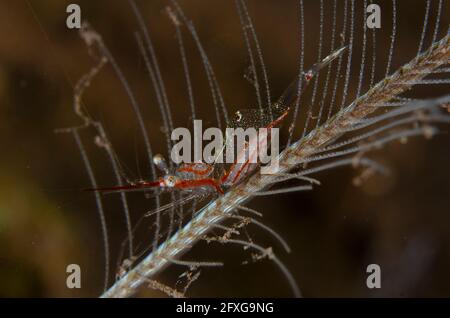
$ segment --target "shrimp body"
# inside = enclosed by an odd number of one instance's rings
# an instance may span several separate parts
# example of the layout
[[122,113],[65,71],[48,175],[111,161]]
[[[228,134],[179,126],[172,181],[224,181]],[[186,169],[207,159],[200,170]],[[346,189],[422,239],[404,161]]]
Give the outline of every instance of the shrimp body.
[[264,109],[249,109],[238,111],[236,118],[231,124],[240,128],[257,127],[267,128],[260,131],[259,135],[253,136],[238,153],[237,160],[220,178],[216,179],[213,174],[215,169],[215,165],[204,163],[183,163],[171,173],[162,155],[154,155],[153,162],[160,170],[164,172],[164,176],[155,181],[142,181],[132,184],[101,188],[85,189],[89,191],[110,192],[132,190],[161,189],[171,190],[176,189],[194,191],[201,193],[211,193],[224,194],[224,188],[228,188],[239,183],[255,171],[259,164],[257,160],[259,149],[267,149],[272,128],[279,126],[288,114],[292,106],[306,86],[319,71],[328,65],[345,51],[347,47],[342,47],[326,57],[320,62],[313,65],[309,70],[302,74],[302,82],[299,77],[294,80],[280,97],[277,102]]

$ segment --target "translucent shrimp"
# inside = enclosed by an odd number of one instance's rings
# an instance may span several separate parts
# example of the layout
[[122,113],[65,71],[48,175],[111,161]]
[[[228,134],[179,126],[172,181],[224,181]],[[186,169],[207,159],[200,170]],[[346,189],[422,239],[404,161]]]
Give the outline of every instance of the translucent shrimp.
[[[299,80],[297,77],[288,87],[276,103],[262,109],[244,109],[236,112],[235,117],[231,122],[230,127],[246,129],[251,127],[258,128],[265,128],[256,140],[249,140],[237,155],[237,159],[228,170],[223,172],[220,177],[215,176],[218,164],[198,163],[183,163],[171,171],[162,155],[154,155],[153,160],[156,167],[163,172],[163,176],[153,181],[141,181],[126,185],[85,189],[88,191],[109,192],[145,191],[150,190],[171,191],[176,190],[193,192],[198,195],[217,194],[222,195],[230,187],[239,183],[253,173],[258,165],[256,158],[259,148],[268,146],[272,128],[280,126],[288,114],[292,105],[299,95],[298,90]],[[303,73],[303,77],[301,90],[305,89],[313,77],[317,75],[319,71],[343,54],[346,48],[342,47],[312,66],[307,72]],[[224,147],[228,144],[225,142]]]

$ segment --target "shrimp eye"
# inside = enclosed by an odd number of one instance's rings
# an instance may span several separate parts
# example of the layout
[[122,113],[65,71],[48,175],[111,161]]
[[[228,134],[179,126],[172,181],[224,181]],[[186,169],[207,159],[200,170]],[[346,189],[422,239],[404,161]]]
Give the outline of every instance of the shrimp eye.
[[177,179],[175,176],[171,175],[168,175],[164,177],[164,182],[167,187],[174,187],[176,185]]
[[239,111],[238,110],[235,114],[235,118],[237,122],[240,122],[241,121],[243,116],[241,112]]
[[156,154],[153,158],[153,163],[155,164],[157,168],[166,174],[167,174],[169,170],[167,166],[167,164],[164,158],[161,154]]

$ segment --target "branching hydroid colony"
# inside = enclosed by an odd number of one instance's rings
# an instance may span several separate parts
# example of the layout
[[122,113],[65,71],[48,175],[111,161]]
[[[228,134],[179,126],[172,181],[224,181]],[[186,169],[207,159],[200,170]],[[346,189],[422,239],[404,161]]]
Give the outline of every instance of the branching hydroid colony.
[[[320,9],[319,22],[317,64],[338,49],[343,48],[339,56],[328,65],[312,76],[304,62],[305,9],[303,1],[299,1],[300,61],[293,90],[279,100],[288,103],[291,116],[287,143],[279,156],[280,168],[269,175],[261,174],[256,170],[239,183],[231,187],[223,194],[192,195],[192,191],[168,192],[168,204],[164,204],[164,193],[156,192],[154,199],[155,210],[151,212],[154,232],[147,243],[150,251],[135,264],[136,254],[126,191],[119,191],[128,231],[128,259],[116,282],[108,290],[109,264],[109,246],[101,193],[95,192],[99,212],[102,222],[105,257],[105,291],[103,297],[130,297],[143,285],[161,290],[175,297],[184,296],[184,292],[172,289],[156,281],[154,276],[172,263],[189,267],[189,283],[198,278],[197,268],[204,266],[221,266],[222,262],[185,261],[180,258],[198,241],[205,240],[212,244],[216,242],[243,246],[274,262],[286,278],[295,296],[302,296],[295,279],[271,248],[266,248],[240,235],[240,229],[250,224],[256,225],[271,235],[289,252],[289,247],[280,235],[259,220],[260,213],[245,206],[253,197],[308,190],[319,183],[314,177],[316,173],[344,166],[363,168],[362,178],[387,171],[383,166],[366,157],[367,153],[393,141],[418,136],[430,138],[439,133],[437,124],[450,122],[446,106],[450,101],[450,95],[425,99],[411,98],[412,88],[423,85],[444,85],[449,83],[448,75],[450,58],[450,35],[447,31],[449,25],[441,25],[444,1],[435,1],[436,13],[432,13],[430,0],[425,2],[424,19],[417,56],[394,72],[391,68],[397,36],[397,1],[391,1],[392,27],[386,66],[380,66],[376,58],[376,29],[369,29],[364,20],[359,24],[358,14],[365,16],[365,9],[372,1],[359,2],[350,0],[327,2],[321,0],[316,2]],[[137,101],[127,80],[101,36],[85,24],[81,34],[90,51],[98,60],[98,64],[80,80],[75,90],[74,112],[85,121],[83,126],[69,129],[74,134],[90,178],[92,187],[98,187],[90,161],[79,135],[79,129],[91,127],[96,130],[95,142],[108,153],[119,188],[131,183],[123,175],[118,158],[100,122],[90,119],[81,108],[81,95],[105,64],[111,66],[124,86],[139,125],[147,152],[152,180],[158,177],[149,135]],[[184,29],[193,38],[202,61],[215,110],[217,126],[221,128],[231,125],[231,118],[215,72],[194,26],[176,0],[171,0],[166,11],[174,28],[183,67],[189,105],[193,119],[197,119],[195,93],[192,88],[189,63],[184,44]],[[258,37],[245,0],[235,2],[250,63],[251,79],[255,90],[258,107],[262,114],[273,103],[268,75]],[[136,17],[141,29],[135,34],[137,46],[141,53],[154,90],[165,129],[167,148],[171,149],[170,131],[174,128],[171,111],[155,49],[146,26],[146,22],[135,2],[130,0],[130,6]],[[332,11],[330,48],[327,53],[324,47],[325,5]],[[350,76],[358,77],[356,92],[351,102]],[[386,76],[376,83],[375,70],[381,67]],[[300,185],[286,188],[282,186],[289,180],[296,180]],[[362,32],[362,43],[356,43],[356,32]],[[431,34],[431,45],[426,49],[426,37]],[[210,234],[213,229],[224,233],[218,236]],[[170,161],[167,170],[174,170],[174,165]],[[368,89],[363,93],[364,82]],[[343,25],[338,26],[339,16]],[[312,80],[307,91],[305,86]],[[357,48],[362,52],[356,56]],[[372,65],[367,69],[368,60]]]

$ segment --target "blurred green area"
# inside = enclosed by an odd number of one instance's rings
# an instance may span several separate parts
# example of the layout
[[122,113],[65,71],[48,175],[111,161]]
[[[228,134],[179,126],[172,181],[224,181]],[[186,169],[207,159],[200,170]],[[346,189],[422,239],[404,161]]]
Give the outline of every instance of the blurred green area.
[[[94,63],[76,32],[65,28],[66,6],[72,1],[48,0],[20,1],[0,0],[0,297],[47,297],[96,296],[102,291],[103,257],[100,228],[93,197],[79,191],[88,185],[88,179],[72,135],[54,133],[56,129],[80,124],[72,109],[73,85]],[[323,185],[313,192],[258,199],[250,205],[264,213],[264,221],[284,236],[294,251],[280,256],[293,273],[306,296],[450,296],[450,259],[449,170],[450,144],[447,133],[430,141],[412,140],[405,145],[392,145],[374,156],[393,170],[390,177],[376,176],[360,187],[353,187],[352,179],[358,172],[345,168],[321,176]],[[196,26],[218,76],[225,98],[231,110],[255,104],[252,88],[243,77],[249,64],[233,2],[224,0],[208,1],[179,1]],[[83,19],[88,20],[102,36],[123,68],[141,105],[155,151],[164,152],[160,117],[156,113],[153,93],[133,37],[137,24],[126,1],[78,1],[82,8]],[[219,246],[213,251],[210,245],[201,243],[188,255],[190,259],[222,259],[227,266],[219,269],[203,269],[200,278],[189,290],[188,296],[291,296],[288,286],[270,262],[241,265],[251,256],[237,248]],[[298,7],[296,1],[248,0],[249,8],[256,27],[270,75],[273,97],[281,93],[296,71],[298,63]],[[105,67],[87,91],[83,100],[91,116],[102,121],[123,161],[135,175],[146,174],[137,168],[136,157],[142,163],[145,158],[136,122],[123,90],[110,67]],[[164,12],[167,1],[139,1],[157,50],[177,126],[188,126],[189,111],[181,64],[173,28]],[[394,57],[394,68],[409,60],[416,53],[426,2],[415,0],[399,7],[400,22]],[[214,112],[202,67],[193,43],[186,40],[199,114],[213,125]],[[305,1],[306,50],[305,65],[311,65],[316,59],[318,9],[316,1]],[[113,256],[117,257],[125,232],[123,217],[113,202],[106,206]],[[110,167],[103,153],[96,151],[89,133],[82,134],[102,184],[113,182]],[[365,287],[366,265],[379,262],[385,270],[382,292],[371,292]],[[81,291],[66,289],[66,266],[72,263],[80,264],[83,270]],[[387,29],[381,31],[377,53],[380,65],[385,65],[390,29],[390,13],[382,16]],[[159,277],[162,282],[175,280],[182,270],[174,266]],[[424,95],[448,94],[448,86],[421,90]],[[269,237],[249,230],[253,238],[265,245],[275,244]],[[442,25],[449,25],[449,2],[445,1]],[[136,221],[149,207],[139,206],[131,217]],[[384,66],[377,69],[377,80],[384,74]],[[145,290],[142,295],[164,295]],[[354,74],[351,85],[356,86],[358,77]],[[151,242],[142,240],[141,248]],[[381,1],[388,9],[391,2]]]

